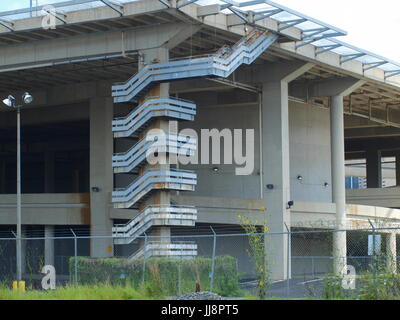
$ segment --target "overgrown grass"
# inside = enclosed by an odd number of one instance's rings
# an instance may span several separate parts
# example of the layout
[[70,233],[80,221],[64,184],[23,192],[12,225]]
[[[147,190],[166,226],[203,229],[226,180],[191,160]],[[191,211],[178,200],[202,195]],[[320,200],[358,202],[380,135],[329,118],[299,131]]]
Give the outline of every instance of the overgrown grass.
[[152,290],[146,286],[136,289],[131,288],[133,287],[125,286],[96,285],[90,286],[69,286],[57,288],[56,290],[46,291],[27,290],[25,293],[22,293],[5,288],[0,288],[0,300],[152,300],[165,298],[158,294],[154,295]]

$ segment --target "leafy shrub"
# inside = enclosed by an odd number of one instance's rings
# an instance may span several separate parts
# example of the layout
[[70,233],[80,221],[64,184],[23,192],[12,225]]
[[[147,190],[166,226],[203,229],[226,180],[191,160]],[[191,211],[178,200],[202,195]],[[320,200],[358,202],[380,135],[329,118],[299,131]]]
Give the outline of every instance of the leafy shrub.
[[342,277],[336,276],[331,276],[326,278],[325,277],[323,284],[323,298],[329,300],[341,300],[346,298],[346,291],[342,286]]
[[371,272],[366,272],[360,279],[360,293],[359,297],[363,300],[400,300],[400,275],[395,274],[391,273],[383,273],[375,274]]

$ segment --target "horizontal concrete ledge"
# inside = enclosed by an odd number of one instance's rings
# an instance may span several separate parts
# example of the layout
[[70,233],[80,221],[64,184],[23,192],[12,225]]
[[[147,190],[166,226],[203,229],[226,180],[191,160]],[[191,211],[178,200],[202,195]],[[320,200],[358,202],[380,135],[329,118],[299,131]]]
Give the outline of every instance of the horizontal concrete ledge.
[[[90,225],[90,207],[89,194],[24,194],[22,198],[22,212],[23,224],[38,225]],[[263,200],[257,199],[222,198],[212,197],[200,197],[184,195],[173,195],[172,200],[178,204],[196,206],[198,210],[198,223],[235,224],[240,224],[239,215],[246,216],[257,221],[264,221],[268,214],[268,208],[264,208]],[[312,227],[317,228],[321,227],[332,228],[335,222],[335,214],[336,206],[332,203],[304,202],[296,202],[291,212],[291,227]],[[370,220],[386,223],[400,223],[400,210],[376,206],[347,204],[347,217],[353,229],[366,224]],[[16,223],[16,195],[0,195],[0,225],[11,225]],[[132,219],[138,214],[138,210],[130,209],[114,209],[110,202],[110,218],[115,219]],[[393,195],[400,190],[396,189],[377,189],[386,192]]]
[[392,208],[400,208],[400,190],[399,186],[394,188],[367,189],[346,190],[346,197],[347,203],[352,204],[383,207]]
[[293,215],[294,214],[309,213],[330,214],[335,214],[336,210],[336,204],[332,203],[312,202],[295,202],[295,203],[291,211]]
[[[90,224],[90,211],[89,194],[22,194],[22,223],[29,225],[86,225]],[[0,225],[11,225],[16,223],[16,195],[0,195]]]
[[[65,204],[66,206],[76,204],[89,206],[90,199],[90,195],[87,193],[81,193],[61,194],[53,193],[51,194],[22,194],[22,206],[26,206],[35,205],[35,206],[42,205],[48,206]],[[0,197],[0,207],[10,205],[15,207],[16,199],[16,194],[2,194]]]
[[347,213],[348,217],[353,217],[362,218],[360,217],[368,218],[389,219],[396,220],[400,222],[400,209],[394,209],[390,208],[373,206],[360,205],[356,205],[348,204],[347,207]]
[[217,208],[235,210],[240,209],[260,211],[265,211],[263,200],[261,199],[252,199],[230,198],[208,197],[204,197],[181,195],[172,196],[172,200],[182,205],[188,205],[195,206],[199,208]]

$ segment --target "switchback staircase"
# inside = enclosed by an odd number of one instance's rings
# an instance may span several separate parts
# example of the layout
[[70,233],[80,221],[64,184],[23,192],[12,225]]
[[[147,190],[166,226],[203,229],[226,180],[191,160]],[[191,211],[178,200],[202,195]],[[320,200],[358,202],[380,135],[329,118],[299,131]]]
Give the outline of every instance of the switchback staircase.
[[[162,141],[154,141],[150,135],[143,138],[143,134],[156,119],[163,118],[179,120],[193,121],[196,113],[196,105],[191,102],[175,98],[149,97],[130,113],[126,117],[115,119],[113,125],[114,138],[138,138],[137,142],[128,151],[113,155],[113,166],[115,174],[136,174],[137,178],[129,185],[124,188],[115,189],[112,195],[112,201],[115,208],[125,208],[142,207],[146,199],[151,196],[153,191],[160,190],[194,191],[198,176],[194,172],[170,168],[165,170],[157,169],[143,169],[146,163],[147,155],[154,147],[165,152],[178,154],[196,151],[196,144],[189,141],[187,137],[177,135],[168,137]],[[114,85],[112,91],[115,103],[128,102],[132,103],[141,101],[152,85],[167,82],[191,78],[208,77],[229,77],[241,64],[251,64],[278,39],[278,35],[255,30],[231,47],[225,46],[212,55],[170,61],[163,63],[148,64],[135,75],[125,83]],[[130,244],[136,239],[143,236],[151,228],[157,226],[194,226],[197,218],[197,208],[169,205],[155,206],[146,206],[132,221],[124,225],[116,225],[113,229],[114,243],[118,245]],[[131,258],[158,256],[193,257],[197,255],[197,245],[193,243],[153,241],[146,241],[141,249],[134,253]],[[183,144],[185,148],[181,151]]]

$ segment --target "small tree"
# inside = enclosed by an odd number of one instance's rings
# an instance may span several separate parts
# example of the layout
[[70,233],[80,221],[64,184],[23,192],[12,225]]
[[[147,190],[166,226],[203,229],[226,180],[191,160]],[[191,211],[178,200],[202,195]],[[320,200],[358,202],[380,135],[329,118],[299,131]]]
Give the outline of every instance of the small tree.
[[248,252],[254,261],[257,280],[258,295],[260,299],[265,299],[270,285],[269,263],[267,257],[265,246],[265,235],[269,230],[265,222],[261,223],[261,224],[256,221],[251,221],[247,218],[239,215],[238,218],[241,222],[241,226],[245,231],[248,236],[250,248]]

